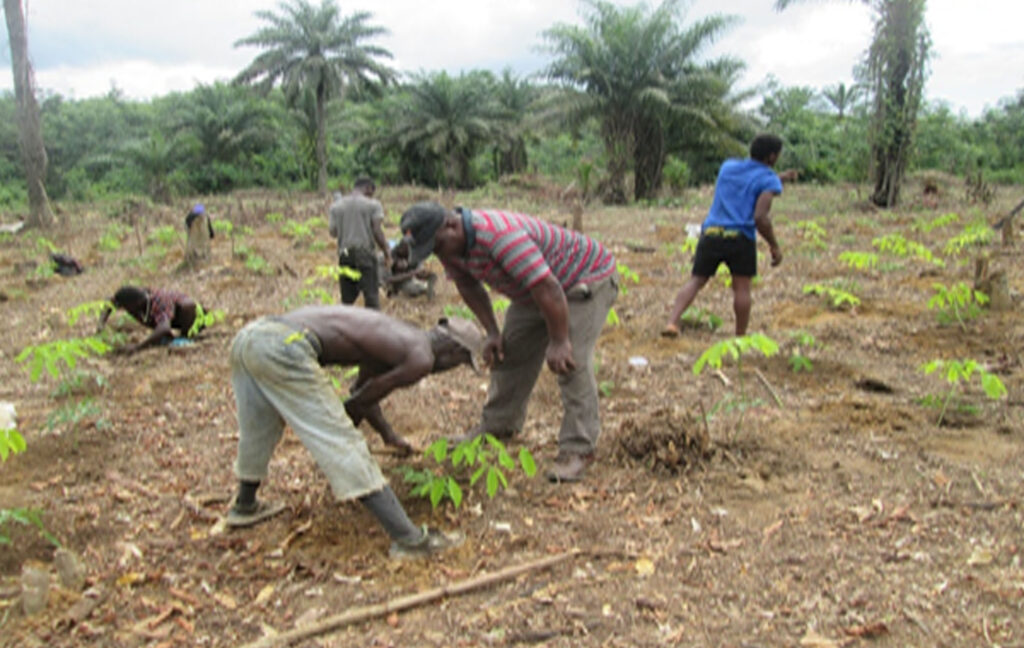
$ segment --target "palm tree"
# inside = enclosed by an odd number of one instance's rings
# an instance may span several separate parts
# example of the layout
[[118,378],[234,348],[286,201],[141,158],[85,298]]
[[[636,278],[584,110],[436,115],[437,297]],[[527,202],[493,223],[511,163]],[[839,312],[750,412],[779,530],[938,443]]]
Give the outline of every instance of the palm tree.
[[391,108],[392,129],[384,140],[400,152],[401,175],[406,179],[466,188],[472,186],[470,162],[483,145],[493,140],[497,130],[498,112],[492,99],[493,78],[486,72],[473,72],[455,77],[442,72],[418,76],[394,101]]
[[623,9],[605,0],[588,0],[589,11],[583,27],[559,24],[544,32],[556,60],[547,69],[548,78],[561,82],[567,91],[567,105],[576,123],[592,117],[598,119],[608,158],[608,201],[616,203],[625,202],[625,181],[631,162],[636,166],[635,198],[646,198],[658,187],[665,154],[666,125],[673,113],[687,112],[695,106],[679,105],[672,98],[684,96],[676,86],[697,70],[694,59],[698,52],[732,24],[733,18],[717,15],[706,18],[684,30],[680,24],[680,0],[666,0],[651,12],[643,5]]
[[26,174],[30,212],[27,224],[31,227],[51,227],[55,221],[49,202],[44,183],[48,161],[42,137],[39,108],[35,95],[32,70],[28,55],[28,47],[24,16],[21,0],[3,0],[9,39],[19,126],[20,146]]
[[499,177],[505,174],[523,172],[527,168],[528,162],[526,141],[530,128],[531,109],[539,95],[538,89],[526,79],[516,77],[509,69],[505,69],[496,83],[492,94],[496,103],[497,117],[497,130],[494,151],[494,173]]
[[845,83],[841,82],[831,86],[824,88],[822,92],[823,95],[837,112],[837,119],[841,122],[849,110],[854,107],[861,94],[861,86],[854,84],[847,86]]
[[236,78],[237,83],[257,83],[264,92],[280,82],[288,99],[295,102],[305,88],[312,88],[315,100],[315,122],[317,127],[316,154],[318,165],[318,191],[327,192],[327,153],[326,132],[328,100],[334,97],[343,97],[347,91],[371,91],[394,80],[394,72],[379,60],[392,57],[389,51],[365,42],[386,33],[385,29],[368,24],[370,12],[357,12],[343,19],[335,0],[323,0],[319,8],[304,0],[293,0],[280,4],[280,14],[260,10],[254,14],[269,23],[254,34],[235,43],[235,47],[250,45],[265,49]]
[[[872,102],[871,153],[874,188],[871,199],[877,206],[894,207],[898,202],[900,186],[909,161],[917,115],[921,105],[931,42],[924,20],[926,0],[857,0],[871,9],[874,15],[874,33],[862,71]],[[782,10],[800,0],[775,0],[776,9]]]

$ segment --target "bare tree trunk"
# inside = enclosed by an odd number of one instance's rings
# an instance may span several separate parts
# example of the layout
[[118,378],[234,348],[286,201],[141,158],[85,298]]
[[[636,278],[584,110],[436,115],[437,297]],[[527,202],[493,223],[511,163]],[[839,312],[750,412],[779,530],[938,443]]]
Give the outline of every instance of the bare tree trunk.
[[316,140],[316,155],[318,166],[318,192],[322,195],[327,195],[327,167],[326,134],[326,100],[325,91],[321,82],[316,91],[316,127],[317,131]]
[[47,158],[42,137],[38,103],[35,99],[32,69],[28,56],[27,34],[21,0],[3,0],[9,37],[19,126],[19,140],[26,176],[30,213],[27,225],[31,227],[51,227],[55,221],[44,185],[47,165]]

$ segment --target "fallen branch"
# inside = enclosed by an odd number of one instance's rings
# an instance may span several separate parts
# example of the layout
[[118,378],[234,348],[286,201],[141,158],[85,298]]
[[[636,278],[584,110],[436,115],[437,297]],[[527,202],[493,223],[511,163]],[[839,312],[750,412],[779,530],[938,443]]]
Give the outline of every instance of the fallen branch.
[[492,574],[487,574],[377,604],[355,608],[306,627],[296,629],[276,635],[264,637],[242,648],[270,648],[276,646],[286,646],[305,639],[337,630],[345,626],[413,608],[447,597],[456,596],[512,579],[530,571],[544,569],[565,561],[578,555],[579,551],[574,550],[501,570]]
[[767,390],[773,398],[779,408],[783,408],[784,404],[776,391],[759,369],[755,367],[754,370],[755,375],[761,383]]

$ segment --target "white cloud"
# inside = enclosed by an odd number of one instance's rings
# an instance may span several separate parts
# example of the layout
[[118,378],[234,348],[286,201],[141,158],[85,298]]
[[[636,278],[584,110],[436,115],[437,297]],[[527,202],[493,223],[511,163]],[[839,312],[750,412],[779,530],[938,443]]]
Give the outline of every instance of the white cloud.
[[[254,32],[262,22],[252,14],[259,9],[278,11],[279,0],[178,0],[171,2],[128,0],[50,0],[29,2],[30,44],[40,87],[80,97],[106,93],[113,81],[131,97],[149,97],[234,75],[257,54],[256,48],[233,48],[235,41]],[[380,0],[340,1],[343,14],[365,9],[373,14],[372,22],[391,31],[378,42],[395,54],[393,64],[402,71],[484,69],[499,70],[507,65],[521,73],[535,72],[545,64],[540,32],[558,22],[578,22],[580,5],[574,0]],[[871,40],[871,14],[862,4],[837,1],[798,3],[784,12],[773,11],[773,0],[693,0],[687,15],[690,20],[713,13],[737,14],[743,19],[707,54],[735,56],[747,62],[744,85],[757,85],[770,73],[787,85],[822,86],[852,79],[852,70]],[[929,0],[927,18],[936,51],[927,92],[929,98],[942,98],[975,114],[1024,85],[1024,46],[1017,32],[1024,16],[1024,3],[1001,0]],[[0,88],[11,88],[11,76],[0,74]]]

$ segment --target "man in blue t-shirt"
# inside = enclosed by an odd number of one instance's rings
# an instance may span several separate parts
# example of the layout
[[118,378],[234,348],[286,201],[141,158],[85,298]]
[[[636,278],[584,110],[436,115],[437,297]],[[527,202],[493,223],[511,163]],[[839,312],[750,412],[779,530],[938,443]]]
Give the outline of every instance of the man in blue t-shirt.
[[[662,332],[663,337],[679,336],[679,319],[711,277],[715,275],[720,264],[724,262],[732,275],[736,336],[746,335],[751,306],[751,282],[757,271],[756,231],[769,243],[772,267],[782,262],[782,254],[775,237],[769,214],[774,196],[782,193],[782,180],[772,169],[781,153],[783,141],[777,136],[762,133],[751,142],[749,160],[729,159],[722,164],[718,175],[714,197],[709,214],[704,221],[694,260],[692,275],[676,296],[668,322]],[[794,170],[781,174],[788,180],[796,178]]]

